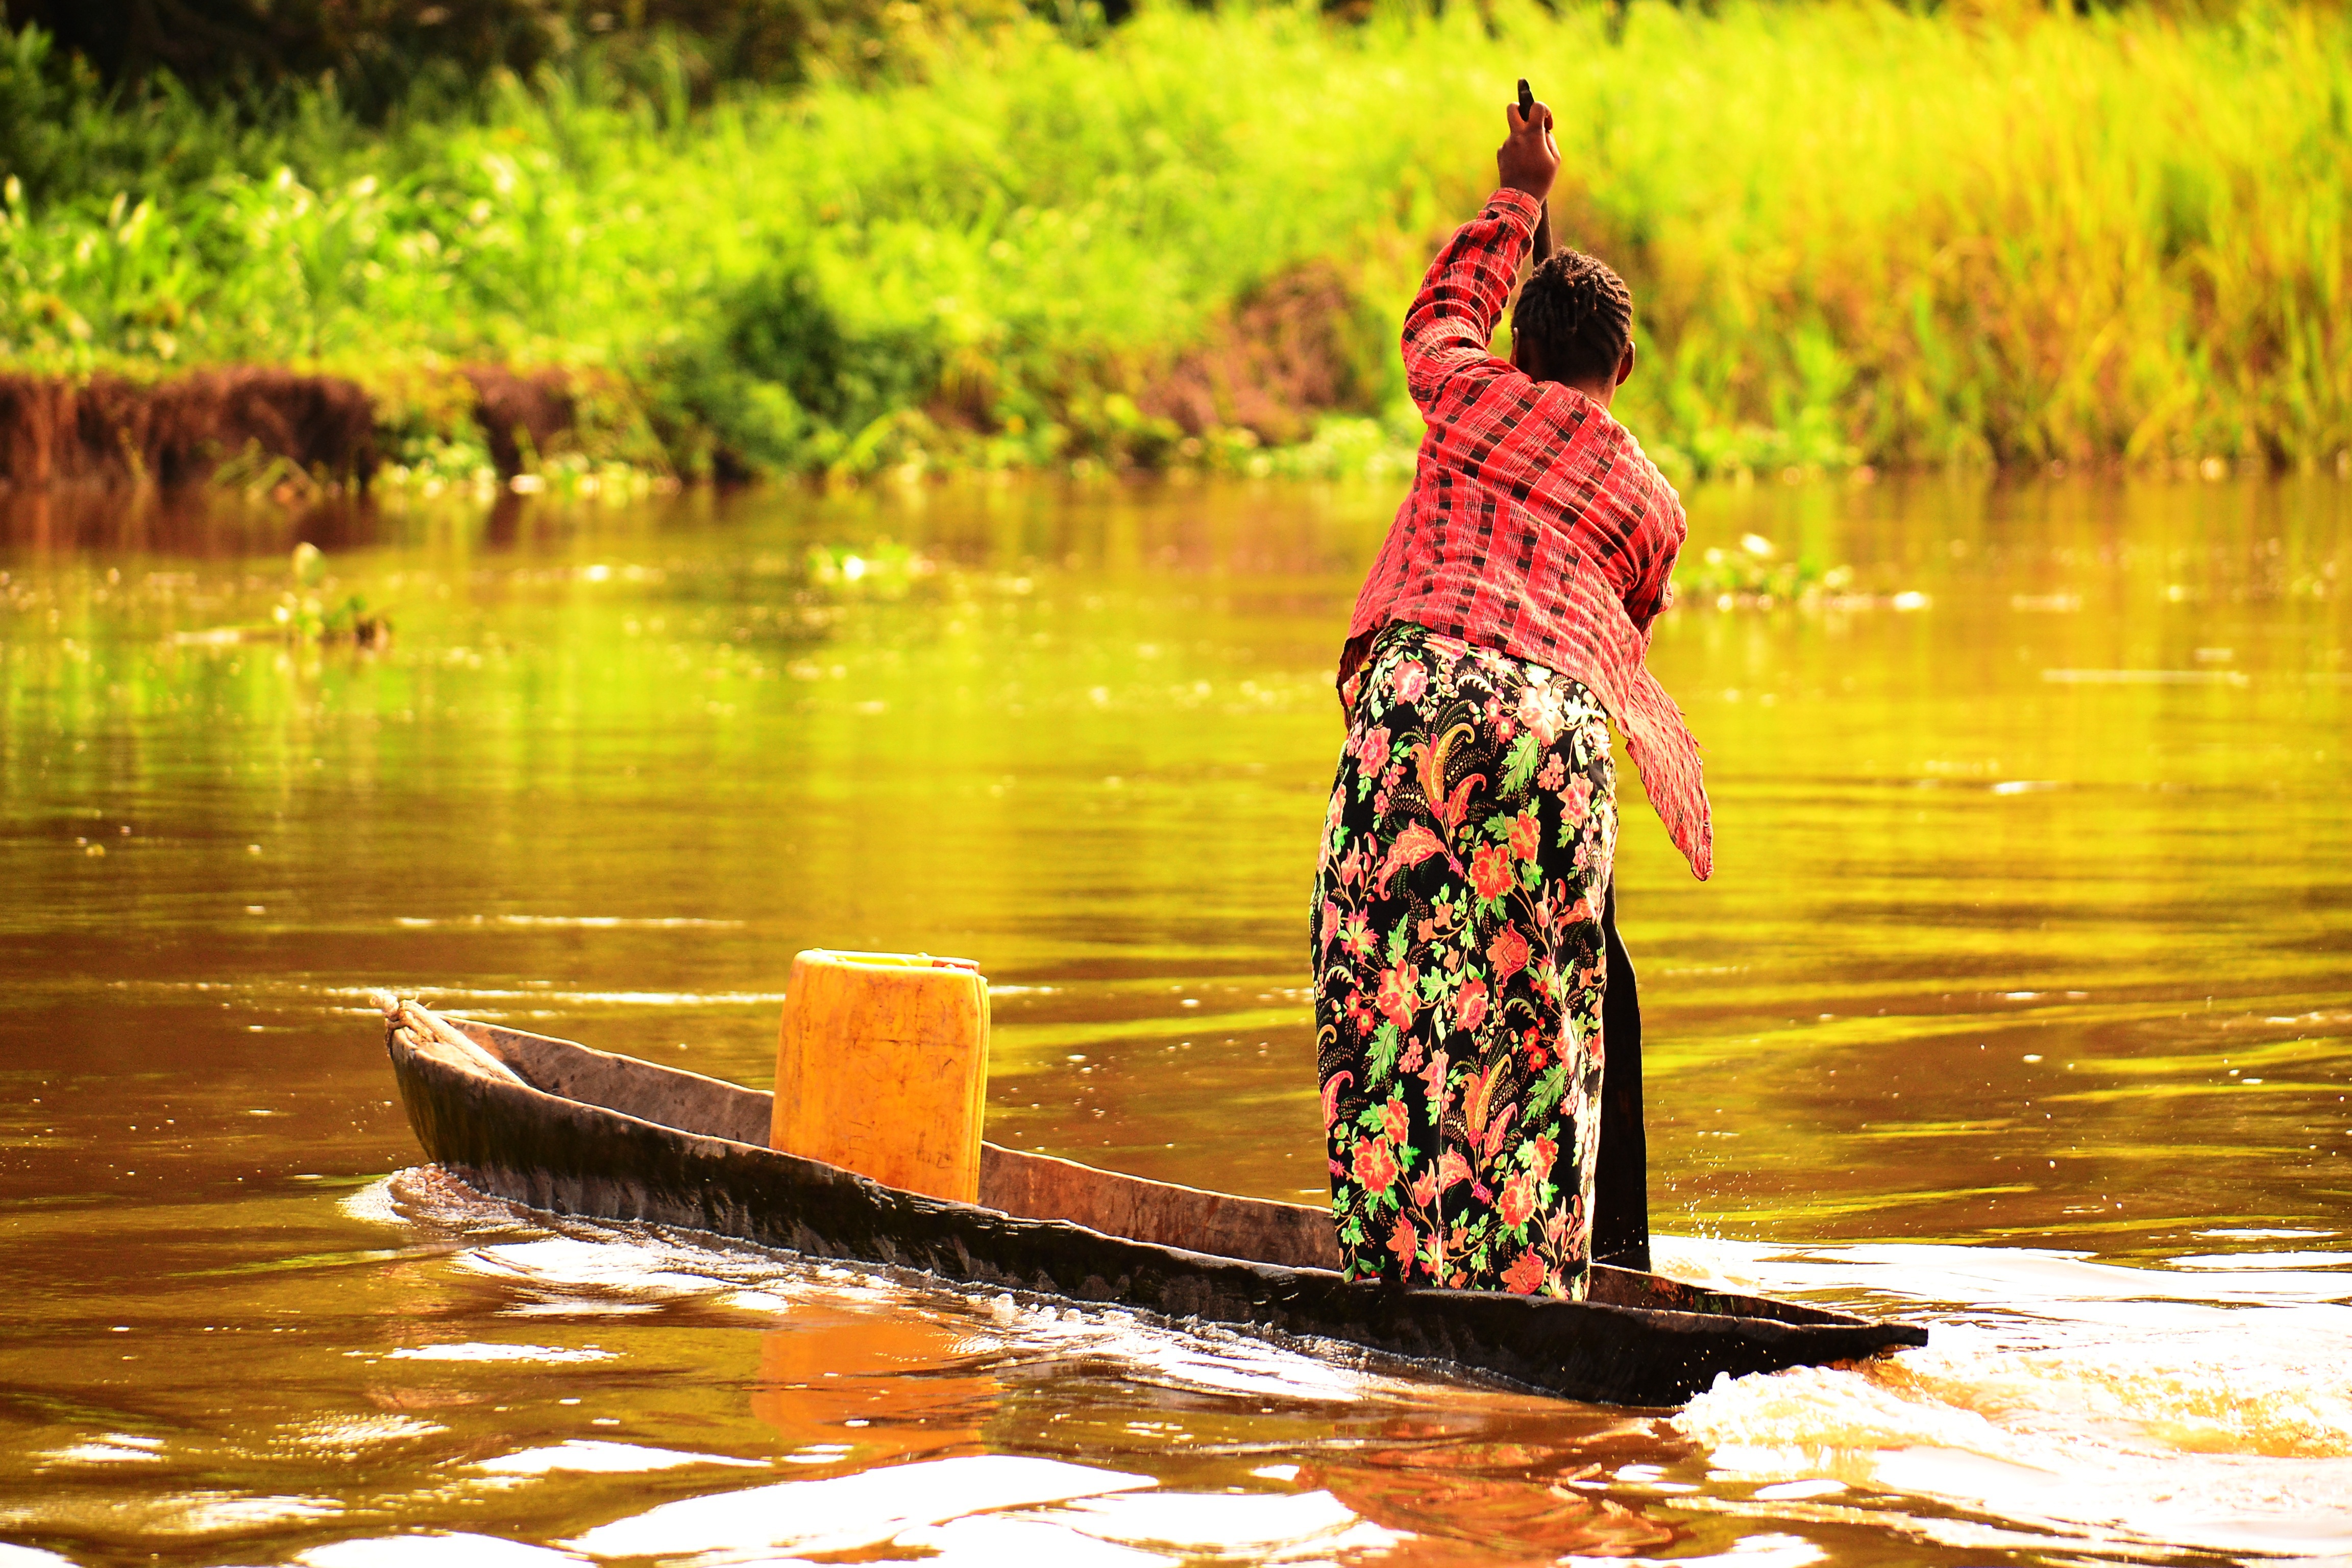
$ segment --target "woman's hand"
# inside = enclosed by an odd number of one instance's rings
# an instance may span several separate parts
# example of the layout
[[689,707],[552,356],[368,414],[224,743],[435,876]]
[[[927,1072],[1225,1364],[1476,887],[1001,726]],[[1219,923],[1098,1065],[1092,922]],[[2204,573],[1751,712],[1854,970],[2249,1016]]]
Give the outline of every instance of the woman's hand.
[[1516,103],[1507,106],[1507,136],[1496,154],[1499,185],[1521,191],[1541,202],[1546,200],[1559,168],[1559,154],[1551,136],[1552,116],[1547,105],[1538,100],[1524,119]]

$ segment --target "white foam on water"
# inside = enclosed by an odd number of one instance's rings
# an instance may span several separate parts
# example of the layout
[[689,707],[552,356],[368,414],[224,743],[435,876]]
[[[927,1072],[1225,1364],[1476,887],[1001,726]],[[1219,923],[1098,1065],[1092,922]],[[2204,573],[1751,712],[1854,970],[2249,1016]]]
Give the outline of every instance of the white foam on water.
[[618,1442],[572,1438],[555,1446],[523,1450],[475,1462],[475,1468],[492,1474],[530,1476],[562,1473],[620,1474],[646,1473],[698,1466],[757,1468],[769,1468],[765,1461],[724,1456],[693,1453]]
[[1427,1387],[1365,1370],[1344,1360],[1328,1359],[1258,1340],[1242,1332],[1199,1324],[1185,1331],[1144,1323],[1131,1313],[1106,1309],[1070,1317],[1058,1324],[1018,1325],[1023,1361],[1066,1360],[1082,1353],[1098,1356],[1121,1381],[1192,1392],[1280,1400],[1286,1404],[1318,1403],[1345,1408],[1378,1398],[1403,1402],[1427,1396]]
[[353,1539],[313,1548],[299,1553],[294,1561],[304,1568],[580,1568],[583,1559],[560,1550],[470,1532],[408,1534]]
[[1824,1479],[1816,1479],[1774,1484],[1757,1489],[1753,1495],[1760,1500],[1801,1500],[1842,1494],[1848,1489],[1843,1483]]
[[513,1303],[500,1310],[500,1316],[518,1318],[551,1318],[573,1319],[584,1317],[625,1318],[654,1313],[661,1310],[658,1302],[625,1302],[584,1297],[557,1295],[538,1300]]
[[597,1362],[615,1359],[617,1353],[593,1347],[569,1348],[492,1342],[463,1342],[398,1348],[386,1352],[386,1359],[438,1362],[556,1363]]
[[[1675,1247],[1722,1280],[1775,1292],[1864,1290],[1899,1301],[1942,1303],[1929,1346],[1846,1368],[1810,1368],[1719,1383],[1674,1418],[1675,1428],[1707,1447],[1717,1480],[1745,1478],[1768,1484],[1753,1495],[1760,1505],[1808,1507],[1780,1483],[1829,1479],[1883,1499],[1918,1498],[2105,1550],[2161,1543],[2227,1552],[2352,1554],[2352,1275],[2324,1278],[2268,1268],[2193,1274],[2089,1262],[2075,1255],[2037,1250],[1908,1245],[1814,1249],[1799,1255],[1679,1241]],[[1949,1542],[1955,1527],[1920,1522],[1919,1533]]]
[[397,1205],[393,1193],[392,1179],[387,1177],[371,1183],[346,1194],[338,1200],[337,1206],[346,1216],[363,1223],[396,1226],[406,1223]]
[[285,1429],[285,1439],[297,1446],[324,1452],[352,1452],[388,1443],[415,1440],[443,1434],[447,1428],[433,1421],[409,1416],[383,1415],[338,1415],[303,1423]]
[[561,1236],[479,1248],[458,1258],[459,1266],[474,1272],[572,1288],[586,1287],[607,1294],[651,1301],[688,1300],[721,1294],[734,1281],[714,1276],[703,1258],[679,1258],[683,1267],[664,1267],[667,1258],[648,1257],[646,1248],[613,1247],[606,1238]]
[[2269,1228],[2251,1227],[2224,1227],[2194,1232],[2198,1237],[2250,1239],[2323,1239],[2340,1234],[2333,1231],[2292,1227]]
[[407,1220],[462,1235],[499,1230],[502,1238],[467,1248],[453,1259],[458,1268],[511,1284],[519,1299],[499,1310],[503,1316],[534,1318],[633,1315],[686,1304],[728,1309],[784,1326],[805,1310],[915,1312],[964,1325],[955,1353],[990,1370],[1050,1365],[1070,1372],[1092,1359],[1123,1382],[1212,1394],[1352,1405],[1370,1398],[1425,1398],[1428,1385],[1221,1328],[1160,1325],[1120,1308],[1017,1300],[1007,1292],[986,1296],[945,1283],[897,1277],[640,1224],[555,1219],[483,1196],[434,1171],[411,1171],[391,1178],[390,1198]]
[[0,1542],[0,1568],[78,1568],[71,1560],[54,1552],[18,1544]]
[[331,1498],[299,1495],[257,1495],[204,1490],[172,1494],[157,1500],[153,1513],[140,1523],[142,1530],[163,1533],[205,1535],[255,1531],[283,1523],[328,1518],[341,1511],[341,1504]]
[[1659,1271],[1698,1283],[1766,1293],[1861,1291],[1895,1302],[1921,1302],[1947,1306],[1985,1306],[2011,1316],[2063,1315],[2076,1305],[2167,1300],[2200,1304],[2280,1305],[2284,1300],[2326,1302],[2352,1300],[2352,1254],[2338,1255],[2343,1272],[2258,1271],[2233,1278],[2168,1278],[2163,1270],[2088,1261],[2085,1254],[2054,1249],[1979,1247],[1921,1243],[1883,1243],[1799,1250],[1686,1237],[1654,1237],[1654,1262]]
[[1572,1553],[1558,1560],[1559,1564],[1614,1568],[1800,1568],[1826,1560],[1827,1554],[1822,1548],[1800,1537],[1777,1532],[1740,1538],[1724,1552],[1667,1560],[1648,1557],[1604,1558]]
[[[1965,1550],[2051,1549],[2139,1555],[2149,1543],[2307,1555],[2352,1552],[2352,1278],[2326,1269],[2279,1268],[2257,1254],[2237,1269],[2128,1268],[2056,1250],[1888,1244],[1798,1251],[1662,1237],[1654,1246],[1666,1272],[1724,1288],[1812,1298],[1931,1322],[1932,1345],[1854,1367],[1810,1369],[1718,1384],[1672,1421],[1671,1429],[1706,1450],[1712,1472],[1696,1497],[1689,1475],[1622,1476],[1612,1487],[1703,1510],[1756,1515],[1760,1533],[1721,1556],[1744,1567],[1811,1561],[1812,1548],[1770,1528],[1813,1518]],[[444,1177],[409,1172],[388,1190],[404,1216],[473,1240],[455,1266],[509,1285],[518,1314],[722,1310],[787,1333],[803,1313],[820,1325],[861,1313],[919,1317],[950,1331],[938,1354],[975,1373],[1086,1380],[1338,1406],[1496,1399],[1214,1328],[1160,1323],[1118,1308],[1018,1299],[641,1225],[551,1219],[482,1196]],[[856,1543],[815,1548],[801,1536],[761,1534],[777,1500],[732,1493],[667,1505],[659,1528],[695,1526],[721,1555],[869,1548],[978,1512],[1068,1531],[1131,1552],[1196,1550],[1116,1522],[1134,1502],[1080,1506],[1004,1500],[840,1526]],[[1351,1517],[1326,1535],[1284,1535],[1262,1552],[1339,1556],[1381,1527]],[[573,1544],[617,1555],[650,1514],[604,1526]],[[1235,1497],[1233,1509],[1307,1513],[1312,1503]],[[886,1469],[782,1486],[830,1486]],[[1198,1534],[1231,1541],[1231,1521]],[[955,1534],[960,1553],[983,1537]]]
[[110,1433],[39,1457],[44,1465],[102,1465],[163,1461],[164,1439],[131,1434]]
[[909,1559],[919,1558],[924,1568],[1160,1568],[1181,1561],[1175,1557],[1107,1542],[1049,1518],[1016,1515],[984,1514],[901,1531],[890,1539],[890,1546],[905,1550]]
[[722,1293],[718,1299],[725,1305],[747,1312],[780,1316],[791,1312],[794,1304],[787,1298],[759,1288]]
[[820,1479],[787,1482],[670,1502],[590,1531],[565,1545],[599,1558],[696,1554],[707,1563],[746,1561],[782,1549],[814,1553],[848,1552],[880,1544],[911,1527],[941,1524],[968,1516],[1157,1485],[1153,1479],[1039,1458],[980,1455],[913,1463]]
[[2172,1258],[2165,1260],[2169,1268],[2214,1271],[2255,1272],[2270,1269],[2344,1269],[2352,1263],[2352,1256],[2340,1252],[2316,1251],[2293,1251],[2289,1252],[2197,1255]]
[[832,1465],[848,1457],[855,1451],[849,1444],[814,1444],[797,1449],[782,1457],[784,1463],[806,1465]]
[[[672,1305],[698,1303],[729,1307],[753,1318],[786,1318],[814,1300],[832,1306],[894,1303],[905,1296],[883,1280],[798,1262],[761,1249],[730,1247],[714,1238],[688,1239],[641,1226],[551,1220],[563,1232],[498,1242],[467,1249],[454,1260],[458,1268],[515,1286],[519,1298],[499,1310],[504,1316],[636,1316]],[[438,1201],[436,1215],[448,1215],[451,1205]],[[473,1205],[493,1203],[467,1194]]]
[[1212,1552],[1262,1554],[1272,1550],[1333,1552],[1343,1535],[1349,1539],[1349,1550],[1394,1544],[1409,1538],[1371,1526],[1328,1491],[1290,1493],[1218,1493],[1143,1492],[1084,1500],[1062,1510],[1091,1535],[1130,1545],[1169,1548],[1183,1555]]

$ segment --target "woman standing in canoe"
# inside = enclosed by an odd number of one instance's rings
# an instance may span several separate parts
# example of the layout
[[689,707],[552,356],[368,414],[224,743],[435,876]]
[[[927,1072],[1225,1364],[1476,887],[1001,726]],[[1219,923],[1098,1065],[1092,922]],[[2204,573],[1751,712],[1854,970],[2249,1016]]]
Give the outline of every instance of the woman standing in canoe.
[[1497,189],[1477,218],[1457,229],[1428,272],[1403,325],[1408,386],[1428,424],[1414,481],[1355,605],[1338,679],[1349,726],[1318,862],[1314,939],[1318,1056],[1336,1224],[1349,1278],[1575,1297],[1584,1295],[1600,1118],[1603,935],[1618,820],[1608,721],[1614,719],[1672,837],[1701,879],[1711,871],[1711,828],[1695,741],[1643,660],[1686,528],[1679,499],[1608,408],[1635,363],[1630,294],[1607,266],[1565,249],[1538,265],[1515,307],[1509,363],[1486,349],[1559,166],[1548,108],[1509,109]]

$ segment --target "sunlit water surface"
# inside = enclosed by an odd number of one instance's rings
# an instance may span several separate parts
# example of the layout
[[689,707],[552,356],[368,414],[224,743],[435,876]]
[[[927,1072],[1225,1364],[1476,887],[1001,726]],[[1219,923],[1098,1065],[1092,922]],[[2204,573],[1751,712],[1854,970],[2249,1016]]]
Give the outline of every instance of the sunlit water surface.
[[[709,1237],[535,1215],[417,1168],[364,990],[416,990],[449,1007],[764,1086],[790,955],[810,944],[969,953],[996,983],[992,1135],[1126,1170],[1277,1197],[1322,1194],[1305,968],[1309,863],[1339,729],[1327,670],[1394,495],[1370,489],[974,485],[830,499],[779,493],[628,508],[173,512],[93,499],[11,502],[0,540],[0,1563],[307,1563],[321,1568],[808,1560],[1139,1565],[1184,1562],[2172,1563],[2352,1555],[2352,1109],[2344,1100],[2352,976],[2344,747],[2352,704],[2352,491],[2335,484],[1986,487],[1939,483],[1699,492],[1692,558],[1753,534],[1854,573],[1839,604],[1686,604],[1661,624],[1654,661],[1707,745],[1720,833],[1717,880],[1690,883],[1652,819],[1629,805],[1620,887],[1647,1012],[1654,1196],[1668,1269],[1931,1322],[1932,1346],[1870,1365],[1724,1383],[1678,1414],[1585,1408],[1385,1365],[799,1260]],[[379,651],[230,639],[219,628],[268,620],[298,538],[327,551],[326,603],[358,591],[397,626]]]

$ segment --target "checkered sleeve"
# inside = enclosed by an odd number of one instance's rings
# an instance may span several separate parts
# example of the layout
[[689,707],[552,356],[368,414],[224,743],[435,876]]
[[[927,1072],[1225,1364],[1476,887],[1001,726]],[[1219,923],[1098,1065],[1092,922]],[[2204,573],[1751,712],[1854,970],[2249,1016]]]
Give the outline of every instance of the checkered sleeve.
[[1405,319],[1402,345],[1409,388],[1425,418],[1433,415],[1450,381],[1464,373],[1483,368],[1506,369],[1488,349],[1519,264],[1531,242],[1540,204],[1522,191],[1497,189],[1476,218],[1458,228],[1429,269]]

